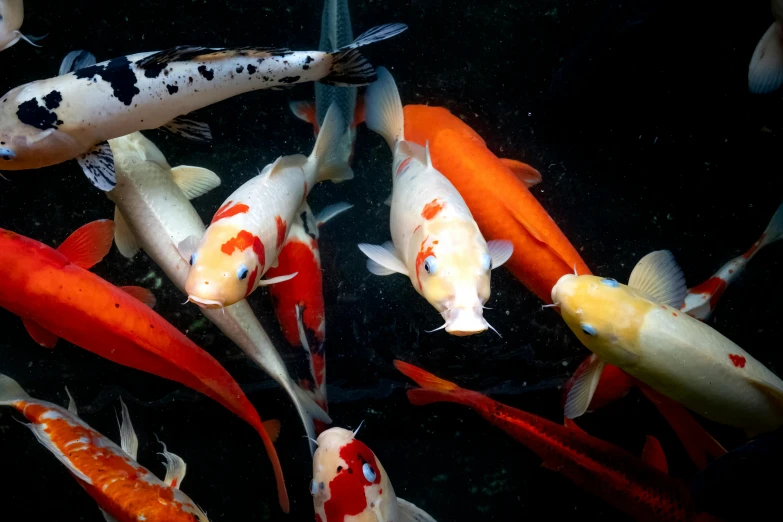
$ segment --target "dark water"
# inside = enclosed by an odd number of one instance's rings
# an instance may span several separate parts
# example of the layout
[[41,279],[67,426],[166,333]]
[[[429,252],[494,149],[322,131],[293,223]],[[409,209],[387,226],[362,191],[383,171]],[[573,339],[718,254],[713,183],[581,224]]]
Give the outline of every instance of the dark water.
[[[533,192],[596,273],[625,281],[637,260],[649,251],[666,248],[674,253],[693,286],[754,242],[781,201],[781,95],[753,96],[747,92],[747,66],[755,45],[772,20],[767,1],[710,9],[675,2],[555,1],[387,1],[351,2],[354,32],[391,21],[408,23],[409,31],[366,52],[375,65],[386,65],[394,74],[404,102],[445,106],[470,124],[497,154],[531,163],[544,177]],[[368,273],[357,242],[382,242],[388,238],[388,208],[382,204],[390,189],[390,153],[381,138],[360,127],[352,182],[317,187],[309,200],[315,210],[342,200],[356,206],[323,228],[320,241],[325,278],[330,413],[336,425],[353,428],[365,420],[360,437],[381,459],[399,496],[418,504],[440,521],[555,519],[590,514],[612,521],[628,518],[541,465],[538,457],[464,407],[453,405],[411,406],[404,395],[406,381],[390,364],[398,357],[516,407],[556,420],[561,419],[559,388],[587,353],[561,320],[503,269],[494,272],[487,319],[503,334],[460,338],[423,332],[441,325],[440,318],[403,277],[378,278]],[[66,384],[79,404],[83,419],[117,441],[116,414],[120,394],[127,402],[141,443],[139,461],[158,475],[164,473],[155,433],[189,463],[184,489],[215,521],[287,519],[278,510],[271,467],[255,432],[221,406],[173,382],[119,366],[63,341],[52,352],[34,344],[16,317],[0,309],[2,329],[0,372],[12,375],[35,397],[66,404]],[[319,40],[321,1],[49,2],[27,1],[24,34],[49,34],[38,50],[22,42],[0,55],[3,88],[55,75],[62,57],[72,49],[88,49],[100,60],[182,44],[217,46],[271,45],[314,50]],[[312,98],[312,84],[291,89],[246,94],[199,111],[198,117],[212,126],[214,144],[198,145],[158,132],[147,133],[173,164],[207,167],[222,176],[223,185],[193,203],[206,221],[232,190],[280,155],[311,151],[313,130],[289,114],[288,100]],[[300,423],[285,394],[189,304],[144,253],[128,262],[114,249],[93,271],[116,285],[149,285],[158,297],[157,311],[218,359],[241,384],[263,418],[280,418],[284,427],[277,446],[293,504],[288,520],[312,520],[311,463]],[[40,170],[15,172],[0,182],[0,226],[55,246],[85,222],[112,216],[113,204],[87,182],[74,161]],[[0,413],[0,467],[7,478],[2,505],[24,510],[28,520],[102,520],[94,502],[7,409]],[[726,294],[710,323],[777,373],[783,372],[780,344],[781,244],[763,250]],[[667,424],[637,391],[626,399],[580,422],[588,431],[638,454],[648,433],[661,439],[673,475],[689,480],[696,472]],[[293,365],[298,355],[288,352],[265,291],[259,291],[249,300],[275,343]],[[728,449],[744,441],[738,430],[705,423]]]

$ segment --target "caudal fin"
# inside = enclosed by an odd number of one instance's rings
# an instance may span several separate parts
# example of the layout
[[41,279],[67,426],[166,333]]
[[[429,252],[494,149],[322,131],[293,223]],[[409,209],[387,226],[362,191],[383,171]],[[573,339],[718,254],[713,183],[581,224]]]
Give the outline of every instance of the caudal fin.
[[378,67],[378,80],[368,86],[365,96],[365,120],[368,127],[383,137],[391,149],[394,150],[396,141],[404,140],[404,120],[403,109],[397,87],[391,74],[383,67]]
[[753,93],[760,94],[773,92],[783,85],[783,24],[779,21],[775,21],[762,37],[757,46],[752,56],[748,73],[748,82],[749,90]]
[[345,130],[343,119],[337,106],[333,104],[329,107],[316,141],[313,151],[310,156],[309,161],[315,163],[317,181],[330,180],[334,182],[349,180],[353,178],[353,172],[346,160],[349,156],[345,149],[346,146],[350,147],[350,142],[342,139]]
[[383,40],[390,38],[406,30],[408,25],[397,23],[392,23],[374,27],[359,36],[354,42],[331,53],[332,57],[332,62],[330,73],[320,80],[321,83],[338,86],[357,86],[366,85],[374,81],[377,77],[374,69],[364,56],[359,53],[358,48]]
[[20,400],[28,400],[30,397],[15,380],[5,375],[0,374],[0,405],[11,405]]
[[755,251],[783,238],[783,204],[781,204],[776,211],[765,230]]
[[469,405],[471,404],[473,396],[481,396],[476,392],[466,390],[449,381],[440,378],[422,369],[403,361],[395,360],[393,363],[395,367],[405,375],[417,383],[421,388],[408,390],[407,394],[410,402],[415,405],[424,405],[439,402],[452,402]]

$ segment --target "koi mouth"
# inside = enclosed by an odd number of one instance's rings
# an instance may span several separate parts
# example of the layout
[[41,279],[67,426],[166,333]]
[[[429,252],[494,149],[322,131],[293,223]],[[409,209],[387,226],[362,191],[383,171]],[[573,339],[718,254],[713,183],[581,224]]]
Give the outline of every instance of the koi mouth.
[[440,327],[426,332],[431,333],[443,329],[448,333],[455,336],[465,336],[478,334],[490,329],[501,337],[495,328],[491,326],[481,314],[469,309],[458,308],[454,309],[448,309],[441,313],[446,322]]
[[217,300],[203,299],[192,295],[188,295],[188,301],[189,301],[197,305],[201,308],[210,309],[224,309],[223,301]]

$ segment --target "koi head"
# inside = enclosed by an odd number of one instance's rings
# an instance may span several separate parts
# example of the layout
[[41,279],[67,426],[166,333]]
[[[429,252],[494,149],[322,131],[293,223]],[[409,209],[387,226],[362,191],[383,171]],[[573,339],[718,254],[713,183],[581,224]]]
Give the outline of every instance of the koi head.
[[249,232],[230,225],[214,224],[208,228],[197,249],[194,250],[189,259],[191,265],[186,282],[185,289],[188,295],[188,300],[203,308],[220,308],[232,305],[242,300],[254,290],[260,277],[265,271],[265,252],[264,245],[258,237]]
[[341,428],[331,428],[321,433],[317,441],[318,447],[313,458],[313,479],[311,483],[310,491],[313,496],[316,519],[325,522],[343,522],[347,520],[362,522],[385,522],[397,520],[397,502],[395,494],[384,469],[372,451],[364,444],[355,438],[355,433]]
[[21,0],[0,2],[0,50],[6,49],[14,44],[20,37],[18,30],[22,25],[24,16],[23,3]]

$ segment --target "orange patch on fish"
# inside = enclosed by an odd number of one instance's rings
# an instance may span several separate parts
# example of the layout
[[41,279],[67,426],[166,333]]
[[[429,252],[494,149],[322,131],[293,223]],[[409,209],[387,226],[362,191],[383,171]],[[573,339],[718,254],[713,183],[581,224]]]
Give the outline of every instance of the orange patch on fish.
[[408,157],[400,163],[397,169],[396,174],[398,176],[402,174],[407,167],[408,167],[412,160],[412,157]]
[[232,204],[232,200],[228,200],[225,204],[221,206],[215,214],[211,222],[214,223],[219,220],[231,217],[238,214],[243,213],[247,213],[249,209],[248,205],[240,203]]
[[421,214],[425,219],[430,220],[434,218],[443,209],[443,205],[437,202],[437,198],[425,205],[425,206]]
[[265,265],[265,250],[263,244],[258,237],[245,230],[242,230],[234,237],[229,240],[221,246],[221,251],[230,256],[236,249],[243,251],[248,248],[251,247],[256,254],[260,265]]
[[286,238],[287,226],[286,222],[279,216],[275,216],[275,220],[277,229],[277,237],[276,248],[279,252]]
[[744,367],[746,363],[746,358],[740,355],[734,354],[729,354],[729,357],[735,367],[741,368],[745,368]]
[[416,258],[416,276],[420,291],[422,288],[420,277],[420,271],[425,259],[431,255],[434,257],[433,246],[428,246],[425,251],[424,245],[429,237],[428,235],[422,242],[420,246],[420,250]]

